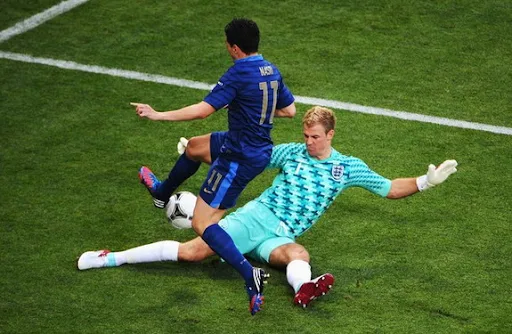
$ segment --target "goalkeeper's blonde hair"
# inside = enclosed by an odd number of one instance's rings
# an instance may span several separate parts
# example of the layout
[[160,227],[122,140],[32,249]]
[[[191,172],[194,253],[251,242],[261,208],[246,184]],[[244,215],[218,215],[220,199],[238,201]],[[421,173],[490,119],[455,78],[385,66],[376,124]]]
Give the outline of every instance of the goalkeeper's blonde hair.
[[332,110],[324,107],[319,106],[315,106],[308,110],[305,114],[302,121],[303,125],[310,127],[316,124],[320,123],[324,128],[326,133],[330,131],[330,130],[334,130],[336,123],[336,118]]

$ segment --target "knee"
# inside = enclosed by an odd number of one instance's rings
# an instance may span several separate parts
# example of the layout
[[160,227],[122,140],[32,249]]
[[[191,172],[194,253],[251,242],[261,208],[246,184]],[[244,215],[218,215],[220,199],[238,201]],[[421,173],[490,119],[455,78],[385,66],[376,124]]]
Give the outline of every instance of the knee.
[[198,262],[203,260],[210,256],[210,251],[209,247],[202,243],[192,242],[188,242],[180,245],[178,253],[178,260],[181,261],[194,262]]
[[189,158],[196,161],[199,160],[203,160],[204,150],[204,144],[200,137],[193,137],[189,139],[186,149],[185,153],[187,156]]
[[289,252],[289,262],[296,260],[301,260],[309,263],[310,261],[310,256],[308,252],[303,246],[295,244],[299,247],[293,247]]
[[289,263],[295,260],[301,260],[310,263],[310,257],[308,252],[302,245],[291,243],[292,244],[287,244],[279,247],[273,251],[270,255],[270,264],[277,267],[285,267]]
[[192,219],[192,228],[194,231],[198,236],[202,236],[205,230],[208,226],[208,223],[204,222],[206,221],[201,221],[196,219]]
[[187,150],[189,150],[193,152],[199,147],[200,141],[199,137],[190,137],[192,138],[188,139]]

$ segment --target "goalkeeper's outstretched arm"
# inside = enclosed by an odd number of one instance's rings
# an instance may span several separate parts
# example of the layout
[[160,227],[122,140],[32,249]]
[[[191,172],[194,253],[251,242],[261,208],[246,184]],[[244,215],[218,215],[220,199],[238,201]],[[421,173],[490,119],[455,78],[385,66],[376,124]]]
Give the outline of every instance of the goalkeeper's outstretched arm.
[[386,197],[392,199],[397,199],[409,196],[420,191],[426,190],[442,183],[452,174],[456,172],[457,162],[454,160],[446,160],[437,167],[433,164],[429,165],[427,173],[416,178],[400,178],[392,180],[390,191]]

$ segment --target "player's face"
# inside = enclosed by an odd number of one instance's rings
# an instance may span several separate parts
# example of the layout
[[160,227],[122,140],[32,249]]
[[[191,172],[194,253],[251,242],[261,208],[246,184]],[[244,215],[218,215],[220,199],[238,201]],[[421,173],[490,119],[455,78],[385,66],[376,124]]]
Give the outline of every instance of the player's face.
[[319,124],[314,125],[309,127],[304,124],[304,136],[305,142],[308,152],[311,156],[320,160],[325,159],[329,157],[331,153],[331,142],[334,134],[334,130],[330,130],[327,134],[323,125]]

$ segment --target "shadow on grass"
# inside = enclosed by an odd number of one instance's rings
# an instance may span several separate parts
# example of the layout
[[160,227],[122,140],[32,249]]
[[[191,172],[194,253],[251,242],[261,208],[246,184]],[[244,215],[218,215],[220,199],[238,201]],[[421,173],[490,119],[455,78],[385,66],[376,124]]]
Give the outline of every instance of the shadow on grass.
[[227,263],[221,262],[219,258],[213,258],[199,262],[159,262],[139,264],[129,265],[122,266],[130,270],[143,272],[145,274],[149,274],[163,276],[188,277],[201,277],[207,275],[210,279],[217,280],[228,280],[240,279],[239,274],[230,266]]

